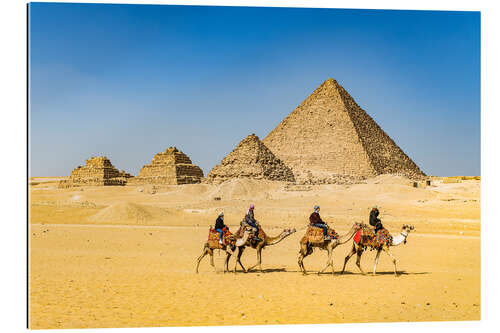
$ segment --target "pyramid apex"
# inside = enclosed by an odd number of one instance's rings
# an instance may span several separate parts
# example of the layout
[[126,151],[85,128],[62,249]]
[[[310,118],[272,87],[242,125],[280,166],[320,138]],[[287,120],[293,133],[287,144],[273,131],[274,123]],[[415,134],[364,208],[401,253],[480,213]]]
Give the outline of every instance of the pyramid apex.
[[165,153],[169,153],[178,152],[178,150],[175,146],[171,146],[165,150]]
[[324,80],[324,84],[328,83],[336,85],[338,85],[338,82],[334,79],[330,77],[331,78],[328,78],[325,82]]

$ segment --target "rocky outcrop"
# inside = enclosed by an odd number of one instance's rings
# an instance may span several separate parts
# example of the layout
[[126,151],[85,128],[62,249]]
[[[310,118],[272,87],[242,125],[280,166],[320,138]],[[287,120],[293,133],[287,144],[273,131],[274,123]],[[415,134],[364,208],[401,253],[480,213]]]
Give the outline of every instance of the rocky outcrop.
[[235,149],[224,158],[219,165],[216,166],[208,173],[207,180],[211,182],[220,182],[234,178],[244,178],[261,179],[283,181],[294,181],[293,172],[269,150],[255,134],[251,134],[242,140]]
[[334,79],[329,79],[322,84],[264,138],[263,143],[281,160],[292,169],[296,180],[301,183],[319,184],[324,183],[354,183],[381,174],[399,174],[414,179],[422,178],[426,175],[418,167],[353,99]]
[[156,154],[153,159],[151,164],[145,165],[141,168],[138,177],[135,177],[128,182],[129,185],[148,184],[153,184],[174,185],[200,183],[203,177],[203,172],[200,167],[194,165],[188,156],[174,147],[169,147],[166,151]]
[[107,157],[104,156],[92,157],[86,161],[85,166],[79,166],[72,171],[70,177],[66,180],[59,181],[59,187],[64,188],[80,186],[100,186],[121,185],[125,185],[128,179],[132,177],[131,175],[123,171],[119,171],[115,168]]

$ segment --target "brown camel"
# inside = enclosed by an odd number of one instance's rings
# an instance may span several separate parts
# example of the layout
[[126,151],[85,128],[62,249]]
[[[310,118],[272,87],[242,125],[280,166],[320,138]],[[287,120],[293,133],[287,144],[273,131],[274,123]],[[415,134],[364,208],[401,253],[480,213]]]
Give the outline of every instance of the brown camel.
[[[258,266],[260,271],[262,272],[261,261],[262,263],[261,256],[262,249],[268,246],[274,245],[278,243],[290,235],[296,232],[296,229],[285,229],[278,235],[274,237],[271,237],[266,234],[260,226],[259,231],[258,237],[262,240],[259,242],[254,241],[253,238],[248,238],[243,245],[238,245],[238,252],[235,265],[234,271],[235,273],[238,262],[241,267],[245,273]],[[257,253],[257,263],[249,268],[245,269],[241,262],[241,257],[244,251],[246,246],[256,249]],[[242,227],[235,233],[238,240],[242,232]]]
[[231,256],[234,252],[238,246],[245,244],[251,233],[251,228],[246,228],[240,233],[241,237],[236,239],[235,235],[231,235],[229,244],[222,244],[214,242],[213,244],[207,241],[204,245],[202,254],[197,259],[196,273],[198,273],[198,269],[201,261],[208,253],[210,256],[210,264],[215,268],[213,257],[214,250],[218,249],[222,250],[226,252],[226,257],[224,267],[224,273],[229,270],[228,266],[229,260]]
[[353,242],[353,246],[350,253],[346,256],[342,272],[343,273],[345,269],[347,263],[352,256],[356,253],[357,257],[356,264],[362,274],[365,274],[360,265],[361,256],[366,248],[369,247],[377,250],[373,270],[373,275],[377,274],[376,273],[376,269],[378,262],[380,254],[383,251],[387,253],[391,258],[393,262],[394,266],[394,272],[397,277],[397,272],[396,261],[395,257],[389,251],[389,246],[397,246],[401,244],[406,244],[406,239],[409,233],[414,230],[414,226],[404,224],[400,233],[392,238],[392,243],[389,244],[385,243],[383,245],[375,247],[372,242],[368,241],[362,237],[360,238],[359,243]]
[[320,242],[314,242],[314,243],[309,240],[308,233],[305,234],[300,241],[300,248],[298,260],[298,264],[300,269],[305,276],[307,273],[303,263],[303,259],[307,256],[313,253],[313,248],[316,247],[322,250],[326,250],[328,253],[328,257],[326,266],[320,271],[317,273],[319,274],[326,270],[330,266],[332,270],[332,275],[334,274],[333,257],[333,251],[338,245],[343,244],[349,241],[354,235],[362,226],[360,223],[354,223],[350,231],[343,235],[335,239],[331,240],[323,240]]

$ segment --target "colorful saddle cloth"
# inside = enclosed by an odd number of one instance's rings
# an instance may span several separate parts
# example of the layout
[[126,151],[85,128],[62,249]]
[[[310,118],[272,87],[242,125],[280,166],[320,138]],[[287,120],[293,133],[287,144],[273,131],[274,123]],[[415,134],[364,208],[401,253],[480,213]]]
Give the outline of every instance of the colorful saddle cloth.
[[[308,237],[310,243],[320,243],[324,242],[323,232],[323,228],[317,227],[309,226],[306,232],[306,234]],[[331,240],[338,239],[339,237],[338,233],[333,229],[329,227],[328,226],[327,234]]]
[[368,227],[364,227],[358,231],[354,237],[354,241],[358,244],[367,247],[375,248],[379,248],[384,245],[384,244],[388,246],[392,245],[393,239],[388,230],[384,228],[375,233],[374,229]]
[[[211,248],[220,248],[222,247],[220,243],[219,242],[220,237],[218,231],[210,227],[209,232],[208,239],[208,243]],[[223,245],[227,245],[231,243],[233,236],[229,229],[225,228],[221,231],[223,231],[223,235],[222,239],[223,241]]]

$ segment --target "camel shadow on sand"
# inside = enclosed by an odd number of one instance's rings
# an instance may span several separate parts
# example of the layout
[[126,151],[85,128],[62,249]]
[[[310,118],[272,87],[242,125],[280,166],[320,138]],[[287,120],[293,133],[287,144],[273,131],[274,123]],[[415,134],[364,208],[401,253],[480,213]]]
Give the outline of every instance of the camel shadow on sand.
[[[241,274],[263,274],[279,272],[284,273],[291,273],[296,274],[302,272],[299,270],[292,270],[284,268],[271,268],[267,269],[263,269],[262,271],[258,270],[253,270],[246,272],[237,269],[236,273]],[[398,276],[403,275],[423,275],[432,274],[429,272],[418,272],[398,271]],[[335,276],[350,275],[354,275],[363,276],[363,274],[359,272],[354,272],[346,271],[342,274],[339,270],[334,273]],[[312,271],[308,271],[307,275],[332,275],[331,271],[329,272],[324,272],[320,273]],[[394,275],[394,271],[382,271],[376,273],[376,276]],[[364,274],[369,277],[373,276],[371,273]],[[229,272],[233,274],[233,271]]]
[[[429,272],[413,272],[401,271],[397,271],[398,276],[405,275],[421,275],[432,274]],[[340,271],[333,274],[338,275],[354,275],[363,276],[363,274],[359,272],[355,272],[345,271],[342,274]],[[380,271],[382,272],[377,272],[375,276],[394,275],[394,271]],[[331,272],[325,272],[318,274],[321,275],[331,275]],[[364,275],[366,276],[370,276],[370,277],[374,276],[370,273],[368,273]]]
[[272,268],[270,269],[263,269],[262,271],[258,270],[252,270],[245,273],[245,272],[241,270],[237,270],[236,273],[247,274],[263,274],[277,272],[291,272],[289,271],[288,271],[284,268]]

